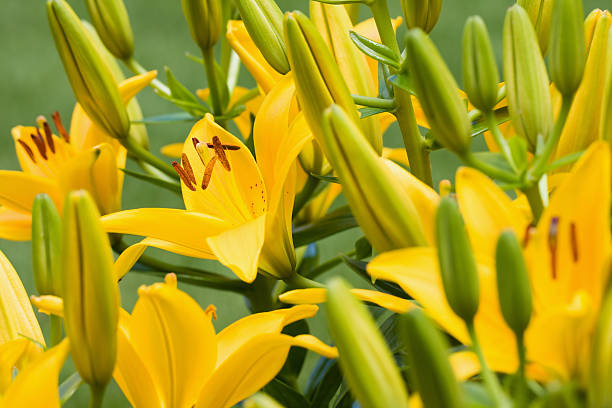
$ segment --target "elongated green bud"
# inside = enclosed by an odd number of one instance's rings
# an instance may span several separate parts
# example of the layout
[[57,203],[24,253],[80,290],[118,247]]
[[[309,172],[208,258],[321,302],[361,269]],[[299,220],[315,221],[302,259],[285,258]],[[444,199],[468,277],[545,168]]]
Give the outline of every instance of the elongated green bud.
[[565,96],[570,96],[574,94],[580,85],[584,72],[586,60],[586,52],[584,30],[582,0],[555,0],[552,19],[549,64],[551,77],[557,89]]
[[497,102],[499,76],[495,59],[489,35],[485,24],[481,17],[477,16],[472,16],[467,21],[464,29],[463,44],[463,81],[465,89],[470,101],[475,107],[484,112],[491,111]]
[[333,104],[341,106],[355,124],[359,126],[359,115],[347,85],[343,78],[338,66],[321,35],[311,21],[300,11],[285,13],[284,23],[285,41],[287,47],[290,66],[295,79],[298,98],[309,126],[315,138],[321,143],[322,133],[322,118],[324,110]]
[[45,194],[40,194],[35,197],[32,208],[32,266],[35,284],[39,295],[60,295],[61,257],[62,231],[61,219],[53,202],[49,196]]
[[479,281],[476,263],[462,217],[454,200],[446,196],[440,202],[436,216],[436,232],[439,264],[444,290],[449,304],[453,311],[467,323],[472,323],[479,306]]
[[117,85],[114,80],[110,70],[96,50],[78,17],[70,7],[65,0],[47,0],[47,13],[51,30],[56,46],[75,96],[77,100],[92,121],[109,135],[116,138],[124,138],[128,136],[130,124],[126,108],[121,99]]
[[505,18],[503,34],[503,69],[506,82],[508,104],[513,125],[517,133],[526,139],[531,149],[534,150],[539,136],[547,138],[554,124],[552,106],[547,71],[537,41],[535,32],[527,14],[522,7],[516,5],[509,8]]
[[338,105],[333,105],[324,113],[322,146],[343,187],[343,192],[354,215],[372,246],[379,252],[414,246],[424,245],[426,241],[422,225],[412,202],[393,176],[383,159],[379,157],[365,139],[363,135],[345,112]]
[[471,138],[471,126],[467,114],[467,109],[458,92],[457,84],[437,49],[429,37],[421,29],[411,29],[406,36],[406,57],[410,64],[410,69],[414,79],[413,84],[434,136],[443,146],[459,154],[465,153],[469,149]]
[[280,404],[275,400],[271,397],[264,393],[260,392],[248,398],[248,399],[243,402],[243,408],[284,408],[284,406]]
[[[608,119],[612,117],[612,63],[610,63],[608,68],[606,85],[604,93],[604,97],[602,111],[602,117],[600,129],[600,138],[609,142],[612,142],[612,120]],[[610,44],[609,49],[609,60],[612,61],[612,28],[610,31],[608,42]]]
[[546,55],[548,48],[549,40],[551,36],[550,30],[551,24],[553,7],[555,0],[517,0],[518,5],[525,9],[528,15],[537,36],[538,42],[542,55]]
[[328,285],[327,316],[330,333],[339,351],[339,362],[348,386],[362,407],[369,408],[408,407],[408,398],[404,383],[391,353],[371,316],[363,304],[356,299],[349,291],[349,286],[340,278],[334,278]]
[[502,314],[506,322],[518,338],[522,337],[529,324],[532,312],[532,302],[531,289],[526,265],[523,256],[521,246],[512,230],[505,230],[501,234],[498,240],[496,250],[496,263],[497,287]]
[[[610,384],[612,384],[612,281],[609,281],[604,296],[597,321],[594,337],[593,347],[591,352],[590,373],[588,384],[588,393],[589,408],[612,407],[612,395],[610,392]],[[606,267],[610,269],[610,259]]]
[[64,212],[62,278],[62,295],[64,303],[64,317],[66,334],[70,338],[72,359],[82,379],[98,392],[103,391],[112,376],[117,354],[117,330],[119,311],[119,291],[113,273],[113,257],[107,234],[103,231],[95,203],[87,192],[82,190],[69,193],[64,206]]
[[442,5],[442,0],[402,0],[401,3],[402,8],[405,19],[405,23],[408,29],[419,28],[428,33],[434,28],[440,16]]
[[133,54],[134,49],[133,36],[128,14],[123,0],[85,0],[91,20],[91,21],[102,41],[108,50],[116,57],[123,60],[129,59]]
[[201,50],[208,50],[216,44],[220,36],[222,27],[222,10],[220,0],[182,0],[182,4],[183,12],[189,27],[192,38]]
[[234,0],[247,30],[254,43],[271,66],[281,74],[287,73],[290,69],[283,34],[283,13],[274,0]]
[[448,344],[433,324],[420,309],[415,309],[399,317],[398,326],[400,335],[406,347],[406,363],[409,368],[412,381],[425,407],[444,408],[462,407],[462,400],[459,386],[453,372],[448,359]]

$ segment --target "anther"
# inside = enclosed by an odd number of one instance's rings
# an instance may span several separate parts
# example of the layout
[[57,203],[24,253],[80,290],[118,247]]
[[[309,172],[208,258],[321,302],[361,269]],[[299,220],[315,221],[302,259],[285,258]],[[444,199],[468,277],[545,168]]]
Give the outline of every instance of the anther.
[[55,148],[51,129],[45,117],[41,115],[42,116],[38,116],[36,120],[39,127],[42,127],[45,134],[45,136],[46,142],[50,149],[52,153],[55,153]]
[[194,173],[187,156],[184,152],[183,154],[182,152],[181,159],[182,166],[186,173],[189,177],[190,181],[195,185],[196,181]]
[[215,163],[216,163],[217,159],[218,158],[214,155],[206,166],[204,173],[202,182],[201,187],[204,190],[206,190],[210,182]]
[[557,245],[557,240],[559,225],[559,217],[556,216],[551,219],[549,227],[548,244],[550,252],[551,258],[551,268],[552,278],[554,281],[557,277],[557,265],[556,261]]
[[528,224],[525,229],[523,240],[522,244],[523,248],[526,248],[530,241],[530,239],[534,234],[536,230],[535,226],[531,224]]
[[188,188],[193,191],[196,191],[196,189],[182,167],[178,164],[179,163],[175,161],[171,163],[173,167],[179,176],[180,178],[187,187]]
[[31,137],[39,152],[45,161],[47,159],[46,146],[44,141],[41,136],[39,131],[37,128],[37,134],[31,134]]
[[29,145],[20,139],[17,139],[17,140],[20,145],[28,155],[33,162],[36,163],[35,157],[33,152]]
[[577,235],[576,229],[576,225],[573,221],[570,225],[570,236],[572,252],[573,260],[575,262],[577,262],[579,258],[578,248]]
[[217,321],[217,309],[214,305],[210,304],[211,305],[208,305],[204,312],[207,315],[211,316],[213,320]]
[[68,143],[70,143],[70,137],[68,133],[65,129],[61,120],[60,114],[56,110],[52,115],[53,120],[60,136]]
[[219,136],[213,136],[212,142],[216,157],[218,158],[225,170],[230,171],[231,171],[231,167],[229,162],[226,156],[224,151],[223,146],[218,137]]
[[[232,145],[222,144],[223,149],[226,150],[232,151],[239,150],[240,148],[240,146]],[[207,147],[210,148],[214,148],[214,144],[212,143],[207,143]]]

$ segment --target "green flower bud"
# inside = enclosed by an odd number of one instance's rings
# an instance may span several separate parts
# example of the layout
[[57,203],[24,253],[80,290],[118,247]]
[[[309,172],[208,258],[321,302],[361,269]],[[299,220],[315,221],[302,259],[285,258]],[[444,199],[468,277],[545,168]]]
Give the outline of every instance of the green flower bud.
[[404,189],[399,186],[383,159],[379,157],[365,139],[363,135],[345,112],[338,105],[332,105],[324,114],[322,147],[326,155],[343,187],[343,192],[354,215],[369,241],[378,252],[426,244],[423,228],[414,206]]
[[85,0],[92,23],[107,49],[116,57],[123,60],[129,59],[133,54],[134,48],[133,39],[133,35],[127,11],[122,0]]
[[532,312],[532,304],[531,289],[526,265],[523,256],[521,246],[512,230],[505,230],[500,235],[497,243],[496,252],[496,267],[498,296],[502,314],[506,322],[518,338],[522,337],[529,324]]
[[509,8],[505,18],[503,34],[503,65],[504,77],[506,81],[508,105],[512,122],[517,133],[526,139],[531,149],[534,150],[539,136],[546,138],[551,131],[554,123],[548,76],[542,55],[538,46],[535,32],[527,14],[522,7],[516,5]]
[[219,39],[222,27],[222,10],[220,0],[182,0],[182,8],[190,30],[191,36],[200,49],[207,50],[213,47]]
[[76,98],[90,119],[110,136],[117,138],[124,138],[128,136],[130,124],[126,108],[121,99],[117,85],[109,68],[97,51],[76,14],[64,0],[47,0],[47,15],[56,46]]
[[445,408],[462,407],[462,400],[459,386],[453,372],[448,359],[448,345],[445,339],[432,323],[420,309],[415,309],[399,317],[398,327],[405,346],[407,365],[410,369],[411,380],[422,401],[424,406]]
[[[589,407],[608,407],[612,406],[612,395],[610,392],[610,384],[612,384],[612,280],[608,283],[597,320],[591,356],[590,369],[590,375],[588,383],[588,395]],[[608,261],[607,268],[610,268],[610,261]]]
[[551,37],[549,63],[551,77],[556,87],[563,95],[570,96],[574,94],[580,85],[584,72],[586,60],[586,53],[583,18],[582,0],[556,0],[554,4],[551,31]]
[[91,386],[92,390],[103,391],[112,376],[115,364],[117,351],[117,330],[119,311],[119,291],[113,273],[113,256],[107,235],[102,228],[95,202],[87,192],[82,190],[69,193],[64,206],[64,212],[62,278],[62,294],[64,305],[64,319],[66,333],[70,340],[72,358],[81,378]]
[[608,68],[606,76],[607,79],[603,99],[603,106],[601,115],[600,134],[600,138],[609,142],[612,142],[612,120],[608,119],[612,117],[612,27],[609,32],[608,41],[608,53],[607,58],[608,64]]
[[445,295],[452,310],[469,325],[473,320],[479,307],[479,281],[476,263],[462,217],[454,200],[446,196],[440,202],[436,216],[436,232],[439,264]]
[[413,84],[434,136],[443,146],[459,154],[466,152],[469,148],[471,140],[471,126],[467,114],[467,109],[458,92],[457,84],[444,61],[430,38],[421,29],[411,29],[406,36],[406,58],[410,63],[410,69],[414,79]]
[[518,5],[525,9],[528,15],[537,36],[537,38],[542,55],[546,55],[550,37],[550,30],[553,7],[555,0],[517,0]]
[[428,33],[432,31],[438,20],[441,12],[442,4],[442,0],[402,0],[401,3],[402,8],[405,19],[405,23],[408,29],[419,28]]
[[290,70],[283,34],[283,13],[274,0],[234,0],[235,5],[239,11],[246,28],[250,36],[264,57],[273,68],[283,75]]
[[464,29],[463,44],[463,79],[465,90],[471,102],[475,107],[484,112],[491,111],[497,103],[499,75],[489,35],[484,21],[478,16],[472,16],[467,21]]
[[261,392],[259,392],[245,400],[242,405],[245,408],[284,408],[284,406],[280,404],[275,400],[266,394]]
[[62,237],[61,230],[62,226],[60,217],[54,204],[50,197],[45,194],[40,194],[35,197],[32,208],[32,266],[34,278],[34,282],[39,295],[54,295],[59,296],[61,289],[60,285],[61,263],[61,245]]
[[360,302],[350,293],[348,285],[340,278],[335,278],[328,283],[327,306],[327,316],[330,333],[339,351],[339,362],[346,381],[351,391],[362,407],[369,408],[408,407],[408,397],[403,380],[398,370],[393,357],[374,321],[364,305]]
[[295,79],[298,98],[308,124],[319,144],[322,137],[322,126],[321,121],[324,110],[333,104],[340,105],[349,116],[352,121],[359,126],[359,115],[347,85],[327,45],[314,25],[306,16],[298,11],[286,13],[284,20],[285,42],[287,47],[290,66]]

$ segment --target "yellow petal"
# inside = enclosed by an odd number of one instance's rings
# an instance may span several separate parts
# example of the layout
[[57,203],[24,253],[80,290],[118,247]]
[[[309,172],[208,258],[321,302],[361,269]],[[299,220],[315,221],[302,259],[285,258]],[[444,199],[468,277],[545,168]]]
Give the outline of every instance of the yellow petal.
[[407,155],[405,148],[393,148],[383,147],[383,157],[403,166],[409,169],[409,163]]
[[[15,145],[16,154],[21,168],[24,172],[43,177],[46,176],[44,172],[39,166],[44,160],[37,149],[32,147],[31,142],[30,144],[32,134],[36,134],[37,128],[30,126],[15,126],[11,131]],[[17,140],[20,140],[28,145],[31,151],[32,155],[31,157],[24,148]]]
[[[190,296],[176,288],[176,277],[168,275],[165,283],[158,283],[139,289],[139,298],[127,323],[130,344],[147,366],[153,382],[157,385],[159,394],[165,406],[188,407],[194,403],[202,386],[212,372],[216,361],[217,349],[214,330],[210,318]],[[129,366],[122,373],[124,379],[136,373],[130,373]]]
[[467,380],[480,372],[480,365],[477,356],[471,351],[460,351],[454,353],[449,356],[449,361],[457,379],[457,380],[462,382]]
[[67,338],[61,343],[45,352],[40,357],[23,369],[11,384],[1,401],[2,406],[18,408],[40,407],[59,408],[60,406],[58,387],[58,380],[59,374],[68,354],[69,348],[69,344]]
[[42,193],[48,194],[54,202],[60,212],[63,201],[63,195],[55,180],[44,177],[37,176],[17,171],[0,170],[0,204],[10,209],[21,212],[30,213],[35,196]]
[[44,295],[42,296],[31,296],[30,300],[33,305],[37,308],[40,313],[62,317],[64,316],[63,299],[59,297],[52,295]]
[[3,239],[19,241],[29,241],[31,237],[31,218],[30,214],[14,211],[5,207],[0,206],[0,239]]
[[475,253],[481,253],[494,258],[495,247],[499,235],[505,228],[512,228],[519,239],[522,240],[530,221],[523,213],[512,204],[512,200],[490,179],[483,174],[471,168],[463,167],[457,171],[456,180],[456,186],[457,200],[467,228],[471,241]]
[[[372,290],[358,289],[351,289],[351,293],[360,300],[372,303],[397,313],[405,313],[415,307],[412,301],[384,293]],[[279,296],[279,300],[285,303],[294,304],[315,304],[327,302],[327,291],[323,288],[311,288],[307,289],[299,289],[283,293]]]
[[32,339],[44,345],[45,343],[40,327],[30,304],[28,296],[19,277],[11,264],[4,254],[0,250],[0,345],[17,338],[24,337]]
[[323,217],[327,212],[342,191],[342,185],[335,183],[328,183],[328,185],[314,198],[301,210],[295,220],[296,226],[313,222]]
[[173,158],[177,158],[181,157],[181,155],[183,148],[184,144],[182,143],[174,143],[172,144],[166,145],[162,147],[161,152],[165,156]]
[[114,276],[117,281],[121,280],[129,271],[138,260],[145,250],[147,246],[141,242],[134,244],[127,248],[118,256],[113,265],[113,272]]
[[33,359],[42,353],[41,347],[37,345],[30,340],[25,338],[18,338],[5,343],[0,346],[0,395],[3,395],[6,391],[14,377],[14,369],[20,370],[23,366],[24,367]]
[[153,70],[142,74],[133,76],[123,81],[119,85],[119,91],[124,104],[127,104],[134,96],[148,85],[152,81],[156,78],[157,74],[157,70]]
[[280,74],[269,65],[249,35],[242,21],[238,20],[229,20],[227,26],[226,36],[232,48],[238,55],[245,66],[265,93],[269,92],[280,79],[283,76]]

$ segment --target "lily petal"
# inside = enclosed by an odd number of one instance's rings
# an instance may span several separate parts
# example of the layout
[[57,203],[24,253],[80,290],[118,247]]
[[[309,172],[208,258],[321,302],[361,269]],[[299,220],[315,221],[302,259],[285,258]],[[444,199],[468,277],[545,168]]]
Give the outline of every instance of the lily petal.
[[168,157],[175,158],[180,158],[183,150],[184,143],[174,143],[172,144],[166,145],[161,148],[161,153],[166,156]]
[[42,353],[41,347],[37,345],[30,340],[25,338],[18,338],[5,343],[0,346],[0,395],[4,394],[10,385],[11,381],[13,380],[15,367],[19,370],[26,366],[30,361]]
[[30,213],[35,196],[41,193],[45,193],[49,195],[60,211],[63,201],[63,195],[55,180],[44,177],[37,176],[18,171],[0,170],[0,204],[10,209],[22,212]]
[[28,214],[12,210],[8,208],[0,206],[0,239],[4,239],[18,241],[29,241],[31,237],[31,216]]

